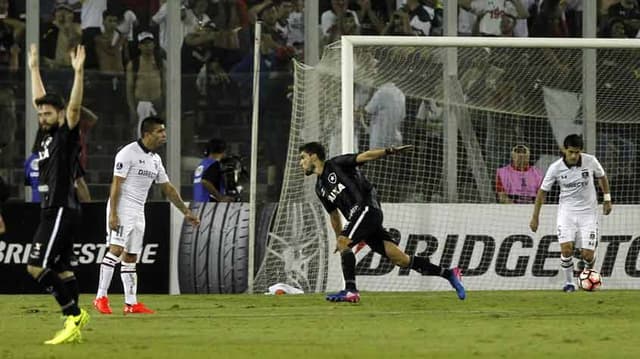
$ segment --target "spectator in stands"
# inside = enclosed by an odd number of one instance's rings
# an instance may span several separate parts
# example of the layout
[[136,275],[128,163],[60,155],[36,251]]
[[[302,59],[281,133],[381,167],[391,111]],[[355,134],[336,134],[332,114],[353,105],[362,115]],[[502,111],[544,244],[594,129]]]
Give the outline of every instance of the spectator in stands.
[[41,36],[41,48],[42,64],[48,68],[55,69],[70,68],[71,64],[70,61],[69,52],[77,46],[81,40],[82,32],[80,24],[74,22],[72,6],[62,3],[56,6],[54,12],[53,21],[49,24],[45,26]]
[[636,0],[620,0],[619,2],[610,6],[608,10],[608,17],[610,22],[619,21],[623,21],[627,33],[631,33],[635,36],[640,29],[640,8]]
[[95,37],[95,42],[98,65],[101,72],[116,75],[124,74],[123,55],[126,50],[125,45],[128,39],[120,33],[117,29],[120,19],[117,14],[106,9],[103,15],[103,25],[104,31]]
[[[168,50],[167,15],[167,7],[166,0],[160,0],[161,5],[157,12],[152,16],[153,23],[159,26],[158,37],[159,35],[159,45],[165,54]],[[180,7],[181,25],[183,26],[179,26],[179,31],[178,36],[180,40],[179,46],[182,46],[182,42],[184,37],[186,33],[186,27],[185,22],[187,11],[185,4]]]
[[345,35],[360,35],[360,29],[355,21],[355,16],[351,13],[348,12],[343,15],[336,20],[341,22],[340,28],[341,32],[340,34],[334,33],[331,34],[328,39],[328,44],[340,40],[340,36]]
[[608,24],[608,28],[606,32],[606,37],[615,38],[627,38],[632,37],[627,31],[626,26],[624,21],[620,19],[615,19]]
[[561,3],[561,0],[546,0],[541,4],[539,12],[536,17],[532,30],[532,36],[537,37],[569,37],[569,30]]
[[220,139],[210,139],[204,152],[204,158],[195,170],[193,180],[193,200],[196,202],[233,202],[234,198],[226,195],[226,187],[223,170],[221,162],[225,155],[226,147],[226,143]]
[[[238,0],[220,0],[211,2],[208,7],[209,9],[209,15],[214,23],[215,23],[219,32],[215,46],[226,49],[236,49],[240,47],[239,42],[238,33],[243,27],[243,21],[241,18],[240,12],[245,10],[245,7],[239,4]],[[285,3],[289,1],[287,0],[281,3]]]
[[18,84],[22,82],[24,78],[19,75],[19,58],[21,51],[20,44],[23,43],[24,23],[16,18],[10,16],[10,10],[8,0],[0,0],[0,170],[4,170],[12,167],[12,162],[15,156],[18,152],[15,142],[15,137],[18,124],[15,111],[16,104],[16,100],[15,96]]
[[385,29],[384,20],[380,19],[373,8],[371,0],[357,0],[355,6],[358,17],[361,27],[360,34],[365,35],[377,35],[381,33]]
[[86,51],[85,69],[93,69],[98,67],[94,41],[95,37],[101,34],[103,15],[104,12],[107,8],[107,0],[68,0],[69,4],[81,3],[81,17],[82,39],[82,43],[85,47]]
[[499,36],[506,37],[513,37],[517,19],[511,15],[506,13],[502,15],[500,27],[501,35]]
[[527,8],[523,4],[521,0],[499,0],[495,1],[485,0],[459,0],[458,4],[464,9],[473,13],[477,16],[475,28],[473,33],[483,36],[501,36],[501,29],[502,15],[506,13],[518,19],[526,19],[529,15]]
[[438,8],[435,1],[429,0],[407,0],[404,10],[409,14],[409,24],[414,34],[418,36],[425,36],[442,35],[443,17],[442,8]]
[[130,119],[137,124],[135,126],[136,132],[140,128],[139,124],[144,118],[161,113],[163,109],[164,91],[164,63],[158,51],[156,51],[154,34],[147,32],[140,32],[137,37],[140,55],[129,62],[127,66],[126,76],[127,92],[127,101],[130,112]]
[[287,46],[291,46],[295,48],[298,52],[302,52],[304,48],[304,0],[294,0],[294,7],[289,16],[287,20],[289,27],[290,31],[287,38]]
[[348,1],[344,0],[331,0],[331,9],[322,13],[321,18],[321,29],[324,43],[329,43],[331,39],[336,39],[345,33],[342,27],[345,22],[342,19],[346,13],[351,13],[358,28],[360,24],[357,13],[348,9]]
[[383,148],[396,145],[403,143],[403,138],[401,130],[406,116],[406,99],[404,94],[394,83],[388,82],[381,85],[374,93],[364,109],[367,114],[370,115],[369,128],[369,148]]
[[207,14],[209,4],[209,0],[194,0],[192,3],[192,7],[186,10],[186,15],[184,20],[185,26],[185,33],[190,34],[197,31],[202,28],[207,24],[211,22],[211,18]]
[[511,153],[511,163],[498,169],[496,175],[496,191],[499,203],[534,203],[537,192],[541,184],[543,176],[542,172],[537,168],[530,165],[530,152],[527,146],[520,144],[513,147]]
[[409,16],[404,10],[399,10],[394,12],[391,19],[383,30],[381,35],[409,36],[414,34],[409,22]]

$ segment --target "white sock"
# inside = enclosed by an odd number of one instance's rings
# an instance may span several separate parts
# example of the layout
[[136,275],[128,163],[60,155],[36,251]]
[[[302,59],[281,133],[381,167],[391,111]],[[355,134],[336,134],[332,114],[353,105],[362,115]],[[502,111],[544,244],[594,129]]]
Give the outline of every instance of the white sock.
[[574,270],[573,258],[572,256],[568,257],[565,257],[561,254],[560,258],[561,266],[565,276],[565,283],[570,284],[568,283],[573,283],[573,268]]
[[137,303],[137,283],[136,262],[131,263],[123,262],[121,264],[121,276],[125,297],[125,303],[132,305]]
[[120,261],[118,257],[110,252],[107,253],[103,258],[100,268],[99,284],[97,293],[96,298],[107,296],[108,290],[110,286],[115,267]]

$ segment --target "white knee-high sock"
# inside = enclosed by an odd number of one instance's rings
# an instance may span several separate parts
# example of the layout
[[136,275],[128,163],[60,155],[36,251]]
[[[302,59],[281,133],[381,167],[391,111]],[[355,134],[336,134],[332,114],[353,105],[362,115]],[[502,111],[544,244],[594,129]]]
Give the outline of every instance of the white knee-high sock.
[[121,262],[121,276],[125,297],[125,303],[130,305],[137,304],[137,299],[136,295],[137,293],[137,282],[136,263]]
[[560,258],[561,266],[565,276],[565,283],[573,283],[573,271],[574,269],[573,258],[572,256],[568,257],[565,257],[561,254]]
[[100,272],[98,289],[97,293],[96,298],[107,296],[108,292],[116,265],[120,262],[120,258],[110,252],[108,252],[103,258],[102,262],[100,266]]

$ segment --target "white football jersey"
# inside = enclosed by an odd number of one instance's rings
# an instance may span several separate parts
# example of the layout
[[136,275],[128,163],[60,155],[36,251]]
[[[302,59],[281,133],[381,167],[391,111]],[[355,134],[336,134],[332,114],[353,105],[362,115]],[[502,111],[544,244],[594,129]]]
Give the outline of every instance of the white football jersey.
[[594,183],[594,177],[599,178],[605,176],[605,171],[595,156],[582,153],[581,158],[575,166],[568,167],[562,158],[551,164],[546,173],[541,186],[542,190],[549,192],[556,181],[560,185],[559,207],[559,212],[566,211],[580,211],[595,210],[598,204],[597,199],[597,195]]
[[124,147],[116,154],[113,175],[120,177],[125,178],[121,186],[121,194],[118,204],[118,212],[127,211],[139,211],[144,214],[144,205],[148,196],[149,190],[154,181],[157,183],[165,183],[169,181],[166,171],[162,163],[160,156],[156,153],[145,150],[137,140]]

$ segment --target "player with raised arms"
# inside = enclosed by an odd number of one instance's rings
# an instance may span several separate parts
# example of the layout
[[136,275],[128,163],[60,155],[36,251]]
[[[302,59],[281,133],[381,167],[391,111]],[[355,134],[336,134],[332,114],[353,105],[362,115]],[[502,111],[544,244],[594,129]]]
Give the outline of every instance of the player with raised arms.
[[560,262],[565,279],[562,291],[571,292],[577,290],[573,278],[573,261],[574,243],[577,248],[581,248],[581,256],[585,263],[585,268],[592,269],[595,263],[595,251],[599,238],[598,204],[594,181],[594,177],[598,179],[599,186],[604,194],[603,213],[608,216],[612,209],[612,204],[609,183],[604,170],[596,157],[582,152],[584,146],[582,137],[576,134],[570,134],[563,141],[563,157],[552,163],[549,167],[545,175],[535,201],[533,214],[530,223],[531,231],[537,232],[541,207],[545,200],[546,193],[550,191],[554,183],[558,182],[560,189],[559,204],[557,214],[557,235],[561,251]]
[[[356,259],[351,247],[363,241],[374,251],[387,258],[394,264],[404,268],[410,268],[425,275],[438,275],[448,280],[457,293],[459,299],[465,299],[466,293],[461,281],[461,272],[459,268],[447,269],[431,263],[428,257],[410,256],[403,252],[392,239],[389,233],[383,227],[383,213],[374,187],[361,172],[358,168],[367,162],[413,149],[411,145],[369,150],[361,153],[340,155],[325,161],[325,150],[322,144],[314,141],[300,146],[300,164],[306,176],[315,174],[317,178],[315,190],[316,194],[329,214],[331,223],[337,238],[336,251],[340,251],[345,288],[339,292],[327,295],[326,300],[337,302],[359,302],[360,296],[357,288],[355,275]],[[347,222],[343,228],[340,213],[346,218]]]

